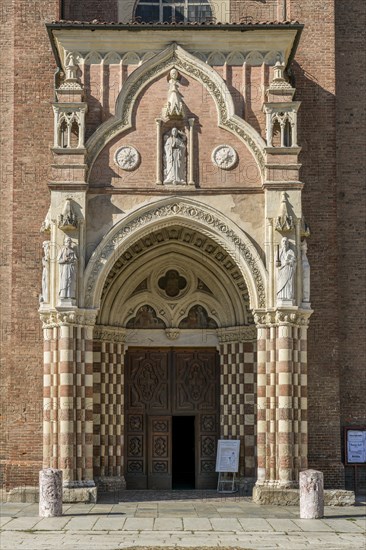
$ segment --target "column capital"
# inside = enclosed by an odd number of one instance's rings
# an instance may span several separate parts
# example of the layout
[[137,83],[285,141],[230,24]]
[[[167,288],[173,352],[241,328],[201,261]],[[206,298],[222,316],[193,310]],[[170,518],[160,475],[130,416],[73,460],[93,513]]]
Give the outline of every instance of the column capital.
[[94,309],[65,309],[57,308],[53,310],[40,311],[40,318],[42,322],[42,328],[44,329],[65,326],[77,325],[82,326],[94,326],[97,316],[98,310]]
[[306,310],[295,307],[291,308],[283,308],[279,307],[279,308],[268,310],[258,310],[254,311],[254,318],[257,328],[266,327],[286,325],[295,326],[308,326],[310,317],[314,310],[306,309]]

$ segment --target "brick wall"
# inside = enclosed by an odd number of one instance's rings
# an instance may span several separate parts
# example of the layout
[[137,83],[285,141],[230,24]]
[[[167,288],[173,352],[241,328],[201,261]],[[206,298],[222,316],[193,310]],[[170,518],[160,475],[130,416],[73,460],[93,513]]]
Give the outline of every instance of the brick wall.
[[35,3],[31,10],[26,0],[4,1],[1,14],[4,26],[4,48],[1,52],[4,69],[2,80],[1,108],[4,112],[2,136],[2,152],[6,157],[2,163],[2,202],[1,206],[2,238],[2,290],[5,294],[1,297],[2,363],[1,384],[4,428],[3,433],[1,464],[7,486],[37,484],[38,471],[42,466],[42,394],[43,372],[43,342],[38,312],[38,296],[40,291],[41,269],[41,245],[43,238],[39,231],[49,205],[49,194],[47,186],[47,172],[51,162],[50,148],[53,136],[52,120],[50,103],[53,99],[53,76],[55,65],[44,23],[58,17],[58,0],[47,0]]

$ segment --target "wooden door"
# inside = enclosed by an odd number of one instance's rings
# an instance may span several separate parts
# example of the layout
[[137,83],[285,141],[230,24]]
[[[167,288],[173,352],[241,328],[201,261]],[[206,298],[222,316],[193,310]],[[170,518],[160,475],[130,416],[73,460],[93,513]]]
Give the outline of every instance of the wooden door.
[[171,375],[169,350],[136,350],[128,351],[126,356],[125,377],[125,431],[126,435],[125,444],[125,475],[128,489],[146,489],[148,485],[148,477],[151,472],[151,456],[149,452],[152,440],[149,441],[149,429],[153,425],[149,421],[150,416],[159,415],[169,415],[171,410],[170,395]]
[[127,487],[133,489],[170,489],[172,482],[172,415],[195,416],[195,456],[196,488],[215,488],[216,482],[215,463],[219,424],[219,374],[218,355],[215,350],[195,349],[190,350],[184,349],[141,349],[128,351],[126,359],[125,382],[125,471]]

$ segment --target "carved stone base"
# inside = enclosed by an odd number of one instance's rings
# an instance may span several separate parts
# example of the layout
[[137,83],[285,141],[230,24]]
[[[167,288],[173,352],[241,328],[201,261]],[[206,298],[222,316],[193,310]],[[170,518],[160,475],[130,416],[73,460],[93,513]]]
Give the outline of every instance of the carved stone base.
[[99,492],[107,492],[109,493],[122,491],[126,489],[126,481],[124,476],[103,476],[95,479],[95,481]]
[[[258,504],[263,505],[290,506],[298,506],[300,502],[300,494],[299,489],[280,488],[256,485],[253,490],[253,501]],[[355,495],[353,491],[341,490],[324,490],[324,506],[351,506],[355,504]]]
[[300,519],[316,519],[324,517],[324,478],[323,473],[315,470],[301,471],[299,476],[300,494]]
[[53,517],[62,516],[62,477],[63,475],[62,470],[51,468],[47,468],[39,471],[39,485],[40,489],[39,498],[39,517]]

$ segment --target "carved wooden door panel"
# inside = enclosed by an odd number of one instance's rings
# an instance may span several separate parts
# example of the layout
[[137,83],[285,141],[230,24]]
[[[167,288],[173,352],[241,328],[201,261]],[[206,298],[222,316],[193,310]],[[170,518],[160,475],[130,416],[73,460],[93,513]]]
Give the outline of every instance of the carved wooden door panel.
[[172,415],[195,417],[195,488],[215,488],[217,478],[215,470],[216,447],[219,428],[219,372],[218,355],[215,350],[159,349],[145,350],[129,350],[126,357],[125,378],[125,474],[128,488],[135,489],[170,489],[172,484]]
[[195,428],[196,468],[195,483],[196,489],[205,488],[217,488],[217,475],[215,471],[216,449],[219,432],[219,366],[218,355],[215,350],[175,350],[174,358],[173,414],[192,414],[196,416]]
[[171,464],[172,456],[171,442],[172,436],[172,420],[171,416],[148,416],[148,434],[149,439],[148,452],[148,489],[170,489],[172,485],[172,468]]
[[170,365],[170,350],[129,350],[126,356],[125,377],[125,475],[128,488],[135,489],[144,489],[148,487],[148,471],[150,466],[149,443],[149,431],[148,420],[151,414],[170,414],[171,407],[170,400],[170,376],[171,372]]

